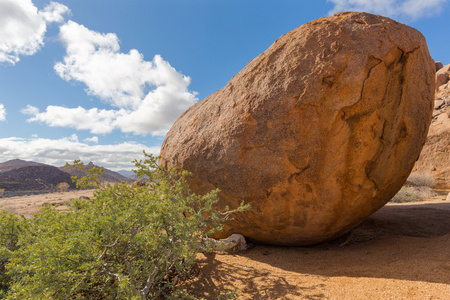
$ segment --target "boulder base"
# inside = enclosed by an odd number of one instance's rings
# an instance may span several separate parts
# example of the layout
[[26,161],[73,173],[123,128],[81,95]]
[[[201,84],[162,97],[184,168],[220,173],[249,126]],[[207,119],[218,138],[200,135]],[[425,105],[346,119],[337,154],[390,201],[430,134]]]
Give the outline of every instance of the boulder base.
[[251,212],[237,214],[216,237],[223,238],[237,232],[254,242],[282,245],[308,245],[334,238],[346,232],[383,206],[400,188],[408,176],[425,141],[433,107],[435,65],[429,54],[424,37],[416,30],[387,18],[370,14],[345,12],[310,22],[282,36],[268,49],[253,60],[223,88],[190,108],[175,123],[167,135],[161,150],[161,164],[167,167],[178,166],[193,173],[190,184],[193,192],[202,194],[216,188],[220,189],[220,206],[236,207],[243,201],[252,205]]

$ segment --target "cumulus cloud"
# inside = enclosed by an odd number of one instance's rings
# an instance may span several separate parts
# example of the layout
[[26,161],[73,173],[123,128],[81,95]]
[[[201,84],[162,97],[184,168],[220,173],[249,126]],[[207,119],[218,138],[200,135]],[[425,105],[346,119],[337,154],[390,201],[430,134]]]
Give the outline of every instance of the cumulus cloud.
[[92,136],[94,137],[84,139],[83,141],[86,142],[96,143],[97,144],[99,140],[97,136]]
[[114,122],[118,115],[120,115],[121,111],[109,110],[104,110],[96,108],[89,109],[89,110],[82,107],[73,108],[69,108],[58,106],[53,106],[51,105],[47,107],[45,112],[40,112],[38,108],[29,105],[21,111],[24,113],[34,115],[27,120],[30,122],[36,121],[45,123],[52,127],[68,127],[80,130],[88,130],[95,134],[103,134],[110,133],[115,127]]
[[59,139],[49,139],[34,137],[30,139],[13,137],[0,139],[0,161],[5,161],[16,158],[44,163],[56,166],[62,166],[67,162],[71,163],[76,159],[86,162],[92,161],[97,165],[105,167],[113,170],[130,169],[133,167],[132,160],[141,158],[143,149],[148,153],[157,155],[160,151],[160,147],[149,147],[142,144],[127,142],[115,145],[90,145],[78,141],[78,137],[75,135]]
[[0,122],[5,121],[6,121],[6,109],[5,109],[3,104],[0,103]]
[[45,123],[50,126],[56,126],[87,130],[94,134],[102,134],[109,133],[116,129],[137,134],[164,135],[179,115],[197,101],[196,93],[188,90],[190,83],[190,78],[180,73],[159,55],[155,56],[152,61],[144,60],[143,55],[134,49],[126,53],[120,52],[119,38],[114,34],[110,33],[104,34],[90,30],[84,26],[70,20],[60,28],[60,37],[66,47],[66,55],[62,62],[57,63],[54,68],[58,75],[65,80],[83,83],[86,87],[86,91],[89,95],[96,96],[111,107],[111,109],[85,108],[81,107],[71,108],[50,105],[42,113],[35,107],[29,106],[21,111],[33,115],[28,121]]
[[59,3],[51,2],[41,11],[36,8],[31,0],[0,0],[0,62],[4,62],[14,64],[18,62],[21,55],[32,55],[38,51],[44,43],[43,41],[47,28],[47,23],[52,22],[63,22],[63,15],[70,11],[67,7]]
[[426,0],[428,1],[420,0],[379,0],[375,1],[369,0],[327,0],[335,5],[334,6],[330,13],[331,14],[341,11],[363,11],[382,15],[397,18],[395,17],[407,18],[413,20],[439,14],[447,0]]
[[63,16],[70,13],[70,11],[68,7],[62,4],[55,2],[51,2],[41,11],[39,11],[39,15],[48,23],[54,22],[59,23],[60,23],[64,22],[64,18]]

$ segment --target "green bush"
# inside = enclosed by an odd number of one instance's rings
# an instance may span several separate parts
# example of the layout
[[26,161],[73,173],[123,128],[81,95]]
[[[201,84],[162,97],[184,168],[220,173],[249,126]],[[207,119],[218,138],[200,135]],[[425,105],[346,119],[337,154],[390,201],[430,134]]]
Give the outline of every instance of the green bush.
[[[195,257],[198,252],[209,250],[211,246],[204,242],[210,233],[221,229],[221,222],[230,212],[221,213],[211,208],[217,201],[218,189],[200,197],[191,193],[186,182],[187,172],[180,172],[176,169],[164,170],[158,166],[156,157],[145,154],[147,159],[135,163],[138,169],[137,174],[147,176],[148,184],[140,186],[123,183],[96,189],[93,200],[74,200],[69,212],[59,212],[48,206],[30,220],[23,219],[16,227],[13,223],[20,219],[9,215],[11,225],[1,225],[2,248],[1,257],[3,264],[8,261],[6,271],[2,270],[2,287],[7,299],[170,299],[191,298],[184,292],[181,284],[195,264]],[[20,233],[9,240],[3,235],[20,227]],[[241,211],[247,208],[242,206],[235,211]]]
[[17,248],[17,244],[20,232],[20,219],[14,215],[8,212],[4,211],[0,211],[0,299],[4,297],[8,290],[12,280],[11,276],[6,272],[6,266],[10,259],[13,253]]

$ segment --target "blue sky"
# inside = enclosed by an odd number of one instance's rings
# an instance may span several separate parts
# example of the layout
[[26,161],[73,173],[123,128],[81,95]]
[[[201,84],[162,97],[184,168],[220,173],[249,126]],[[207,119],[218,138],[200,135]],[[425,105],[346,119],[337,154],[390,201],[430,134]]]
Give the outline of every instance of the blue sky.
[[250,61],[270,46],[278,37],[309,21],[344,10],[366,11],[387,16],[420,30],[426,38],[432,58],[450,64],[450,40],[448,32],[449,4],[447,0],[322,0],[312,1],[290,0],[133,0],[62,0],[53,2],[45,0],[0,0],[0,162],[16,158],[46,163],[59,166],[77,159],[98,164],[116,170],[132,168],[131,160],[142,157],[142,150],[157,154],[167,131],[180,114],[193,104],[221,88]]

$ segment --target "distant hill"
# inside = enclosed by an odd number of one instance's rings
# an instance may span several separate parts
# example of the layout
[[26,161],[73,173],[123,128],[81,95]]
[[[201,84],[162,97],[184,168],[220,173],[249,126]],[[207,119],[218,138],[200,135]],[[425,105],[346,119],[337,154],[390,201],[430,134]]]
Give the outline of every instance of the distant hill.
[[[107,182],[122,182],[120,181],[130,182],[134,181],[133,179],[125,177],[117,172],[115,172],[105,168],[103,168],[104,170],[102,177],[103,180]],[[86,175],[85,173],[77,170],[78,169],[67,167],[60,167],[59,169],[70,174],[70,176],[77,176],[78,178],[82,177]],[[96,166],[93,162],[88,163],[90,164],[84,165],[84,170],[88,170],[94,167],[101,168],[103,167]]]
[[23,191],[49,191],[56,190],[57,185],[62,182],[67,182],[71,188],[75,188],[75,184],[72,181],[70,175],[66,172],[64,172],[55,167],[43,164],[36,165],[30,165],[13,169],[0,173],[0,188],[4,188],[6,192]]
[[134,172],[126,170],[121,170],[116,172],[123,176],[129,178],[136,179],[138,178]]
[[[75,188],[75,184],[71,181],[71,176],[83,177],[85,174],[69,167],[57,167],[35,162],[22,160],[18,159],[14,159],[6,162],[0,163],[0,189],[5,189],[5,195],[14,195],[20,192],[31,193],[36,192],[40,193],[47,192],[53,192],[57,190],[57,185],[62,182],[67,182],[71,188]],[[116,172],[104,168],[102,179],[107,182],[122,182],[120,181],[131,182],[135,180],[128,178]],[[89,169],[95,166],[92,162],[84,166],[85,169]]]
[[41,166],[46,164],[44,164],[39,163],[30,161],[26,161],[18,159],[14,159],[6,162],[0,163],[0,173],[1,173],[24,167],[33,166]]

